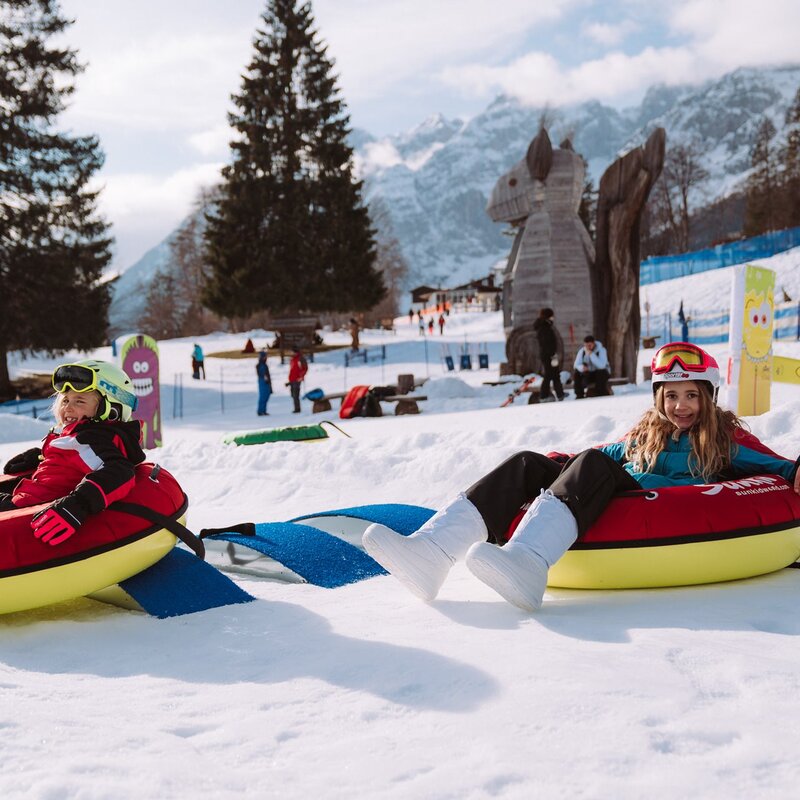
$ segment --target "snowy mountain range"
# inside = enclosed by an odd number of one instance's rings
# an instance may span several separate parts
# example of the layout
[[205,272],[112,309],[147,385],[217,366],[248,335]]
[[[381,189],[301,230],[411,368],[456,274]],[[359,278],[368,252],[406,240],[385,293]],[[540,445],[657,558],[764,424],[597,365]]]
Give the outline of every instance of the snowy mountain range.
[[[638,106],[619,110],[595,101],[558,109],[529,107],[510,97],[498,96],[484,111],[468,121],[447,119],[437,114],[408,131],[379,139],[359,129],[352,133],[357,173],[365,180],[367,200],[380,196],[389,210],[394,230],[410,266],[409,284],[453,286],[487,274],[497,262],[506,258],[511,240],[484,213],[489,193],[497,178],[523,156],[544,118],[554,145],[567,136],[586,159],[594,183],[619,154],[642,143],[653,128],[661,125],[667,132],[667,146],[693,143],[711,177],[704,190],[708,202],[729,193],[746,179],[751,148],[763,116],[769,116],[779,133],[783,130],[785,113],[800,85],[800,65],[771,68],[743,68],[697,86],[652,86]],[[143,301],[141,289],[168,260],[169,237],[127,270],[117,282],[110,314],[113,330],[133,328]]]

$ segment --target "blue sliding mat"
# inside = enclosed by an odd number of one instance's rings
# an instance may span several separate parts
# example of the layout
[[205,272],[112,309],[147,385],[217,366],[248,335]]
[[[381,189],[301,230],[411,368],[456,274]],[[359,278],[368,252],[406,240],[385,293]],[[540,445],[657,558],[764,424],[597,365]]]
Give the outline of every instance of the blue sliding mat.
[[122,589],[140,605],[142,609],[153,616],[164,618],[202,611],[222,606],[249,602],[255,599],[218,570],[185,550],[176,547],[166,556],[151,567],[119,584]]
[[385,573],[383,569],[360,548],[334,535],[304,523],[304,521],[323,517],[362,520],[366,523],[381,523],[404,535],[412,534],[434,514],[433,510],[423,507],[400,504],[377,504],[322,512],[303,516],[288,522],[259,523],[254,526],[254,535],[247,535],[233,531],[216,533],[206,538],[210,540],[223,540],[268,556],[298,574],[309,583],[326,588],[334,588]]

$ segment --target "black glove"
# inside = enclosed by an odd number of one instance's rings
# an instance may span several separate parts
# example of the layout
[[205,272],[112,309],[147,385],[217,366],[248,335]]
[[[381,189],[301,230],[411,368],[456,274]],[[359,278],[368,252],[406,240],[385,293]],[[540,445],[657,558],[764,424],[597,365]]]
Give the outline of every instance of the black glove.
[[35,471],[38,467],[41,461],[41,449],[37,447],[30,449],[11,458],[5,465],[3,469],[4,474],[10,474],[14,475],[28,473]]
[[0,492],[0,512],[3,511],[12,510],[16,508],[12,502],[12,494],[4,492]]
[[47,508],[33,516],[31,520],[31,526],[36,537],[52,545],[60,544],[72,536],[89,515],[89,511],[83,498],[73,493],[53,503]]

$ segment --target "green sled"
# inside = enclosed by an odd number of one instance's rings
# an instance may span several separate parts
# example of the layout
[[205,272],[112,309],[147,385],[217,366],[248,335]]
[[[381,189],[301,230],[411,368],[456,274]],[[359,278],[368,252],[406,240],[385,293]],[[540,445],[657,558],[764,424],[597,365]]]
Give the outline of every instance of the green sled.
[[329,438],[327,432],[323,427],[324,423],[330,425],[346,435],[338,426],[328,421],[317,424],[287,427],[256,431],[227,434],[223,439],[223,443],[239,445],[255,445],[267,443],[286,441],[310,441]]

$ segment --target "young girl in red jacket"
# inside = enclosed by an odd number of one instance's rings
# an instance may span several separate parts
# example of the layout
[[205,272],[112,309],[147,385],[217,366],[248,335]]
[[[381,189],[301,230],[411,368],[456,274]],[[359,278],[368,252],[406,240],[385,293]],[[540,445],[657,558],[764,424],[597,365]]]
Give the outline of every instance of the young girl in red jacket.
[[140,423],[131,418],[137,402],[132,381],[124,371],[109,362],[87,360],[57,367],[51,379],[56,393],[53,410],[59,432],[53,430],[45,437],[41,448],[33,448],[11,459],[5,466],[4,473],[15,476],[0,483],[0,511],[45,504],[49,505],[31,518],[32,535],[51,545],[58,545],[74,535],[89,515],[98,513],[130,491],[135,481],[135,465],[143,461]]

